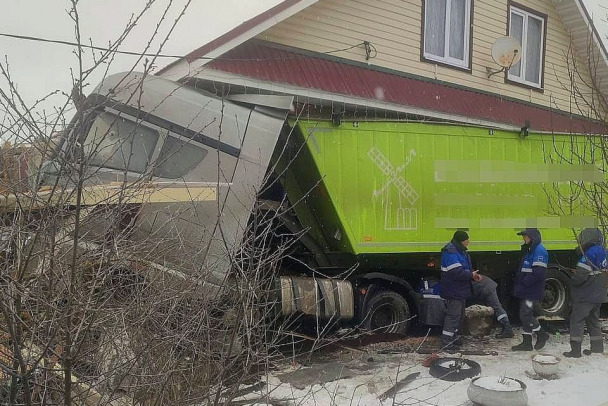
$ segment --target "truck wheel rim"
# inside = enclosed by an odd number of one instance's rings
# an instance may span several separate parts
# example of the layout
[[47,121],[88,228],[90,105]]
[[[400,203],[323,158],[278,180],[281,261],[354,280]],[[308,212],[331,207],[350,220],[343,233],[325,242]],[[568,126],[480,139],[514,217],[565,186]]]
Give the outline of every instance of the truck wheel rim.
[[556,312],[565,305],[566,299],[566,288],[562,282],[557,279],[553,278],[547,278],[545,285],[545,296],[542,302],[543,309],[547,312]]
[[376,332],[382,332],[389,333],[393,331],[397,326],[398,318],[397,313],[393,305],[385,303],[375,309],[371,316],[371,329]]

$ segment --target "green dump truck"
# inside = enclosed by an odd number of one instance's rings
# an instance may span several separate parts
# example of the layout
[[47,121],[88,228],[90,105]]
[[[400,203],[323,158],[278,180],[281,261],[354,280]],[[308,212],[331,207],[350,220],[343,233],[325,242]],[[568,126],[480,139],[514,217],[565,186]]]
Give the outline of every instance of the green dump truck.
[[[515,231],[528,227],[539,227],[550,256],[543,310],[545,315],[566,317],[568,313],[568,267],[573,265],[575,241],[573,230],[598,226],[588,202],[579,195],[573,200],[573,185],[605,183],[605,175],[596,165],[574,164],[572,150],[583,153],[583,137],[524,134],[458,125],[438,124],[375,122],[347,122],[335,127],[329,122],[292,123],[295,132],[284,160],[290,164],[283,177],[283,184],[299,220],[309,229],[314,242],[308,250],[323,260],[312,263],[323,275],[338,275],[348,266],[356,268],[349,279],[353,285],[355,309],[351,316],[370,329],[381,329],[388,324],[394,326],[387,331],[401,332],[407,327],[406,319],[419,312],[424,296],[419,294],[440,272],[440,250],[457,229],[467,230],[473,241],[469,247],[475,267],[499,281],[503,299],[508,298],[510,276],[519,266],[521,241]],[[310,281],[296,279],[291,283],[284,282],[284,298],[295,285],[304,284],[299,294],[310,288]]]
[[[200,285],[206,295],[222,286],[233,265],[255,213],[274,214],[277,228],[286,229],[296,241],[276,273],[284,315],[301,314],[360,325],[369,330],[404,333],[415,315],[423,321],[424,292],[440,275],[440,250],[458,228],[469,232],[473,262],[481,272],[500,281],[502,296],[507,299],[509,276],[518,268],[520,243],[515,231],[527,227],[539,227],[550,256],[544,311],[547,315],[566,316],[568,309],[568,268],[574,263],[574,230],[599,224],[586,200],[580,197],[567,199],[578,186],[607,181],[597,165],[577,164],[571,151],[585,149],[585,144],[572,137],[510,132],[442,123],[344,121],[338,125],[322,120],[301,121],[290,118],[291,97],[238,94],[225,99],[160,78],[131,73],[111,76],[89,96],[87,103],[36,176],[35,197],[29,207],[47,210],[49,206],[82,207],[79,220],[94,219],[80,234],[89,241],[78,248],[93,250],[108,244],[109,231],[117,228],[105,207],[119,205],[125,214],[120,219],[124,239],[148,242],[124,259],[116,249],[115,258],[137,268]],[[5,211],[18,207],[10,197],[5,197]],[[74,184],[74,172],[86,175],[80,185]],[[56,231],[68,235],[73,222],[65,221],[66,229]]]

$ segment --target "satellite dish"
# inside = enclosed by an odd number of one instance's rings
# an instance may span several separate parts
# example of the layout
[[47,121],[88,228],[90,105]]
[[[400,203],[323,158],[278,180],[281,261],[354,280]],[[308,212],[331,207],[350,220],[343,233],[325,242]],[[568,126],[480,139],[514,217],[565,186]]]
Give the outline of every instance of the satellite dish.
[[518,40],[512,37],[505,36],[497,39],[492,46],[491,53],[493,60],[502,67],[507,69],[520,62],[521,56],[521,46]]

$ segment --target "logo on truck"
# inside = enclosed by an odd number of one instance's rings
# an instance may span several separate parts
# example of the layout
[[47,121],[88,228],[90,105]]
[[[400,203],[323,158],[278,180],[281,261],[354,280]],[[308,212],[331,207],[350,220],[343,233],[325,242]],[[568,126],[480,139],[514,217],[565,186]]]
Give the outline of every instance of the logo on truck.
[[[406,158],[404,164],[395,168],[378,148],[372,147],[367,154],[373,163],[379,168],[386,178],[386,182],[381,189],[373,191],[373,199],[382,196],[382,202],[384,210],[384,230],[417,230],[417,209],[412,207],[419,198],[419,194],[415,190],[404,178],[402,174],[405,168],[416,155],[415,149],[411,149],[409,154]],[[397,203],[390,198],[390,185],[396,188],[398,195]]]

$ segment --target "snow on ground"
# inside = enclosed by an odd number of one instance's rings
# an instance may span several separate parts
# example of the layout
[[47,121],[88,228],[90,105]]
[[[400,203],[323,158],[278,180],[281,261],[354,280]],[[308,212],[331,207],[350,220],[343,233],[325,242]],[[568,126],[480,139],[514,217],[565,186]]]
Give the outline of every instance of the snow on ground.
[[[441,406],[474,405],[468,400],[467,391],[471,379],[455,382],[447,382],[431,377],[428,369],[420,364],[429,356],[410,353],[385,353],[364,347],[364,351],[344,351],[335,355],[334,359],[315,362],[305,366],[297,364],[283,370],[273,372],[267,379],[267,384],[262,395],[266,400],[256,404],[305,405],[434,405]],[[569,350],[568,335],[552,336],[544,349],[540,352],[557,356],[561,358],[557,379],[532,379],[526,372],[534,376],[531,358],[539,352],[510,352],[510,346],[519,343],[521,334],[510,340],[485,340],[484,349],[497,351],[498,355],[464,356],[479,363],[482,369],[481,376],[505,376],[523,381],[527,386],[528,405],[608,406],[608,353],[585,356],[579,359],[566,359],[561,353]],[[415,380],[400,390],[394,398],[390,396],[380,401],[381,396],[397,382],[414,372],[420,373]],[[474,337],[465,340],[465,347],[480,349]],[[333,381],[332,374],[345,378]],[[582,348],[590,347],[587,340]],[[256,397],[251,393],[249,398]]]

